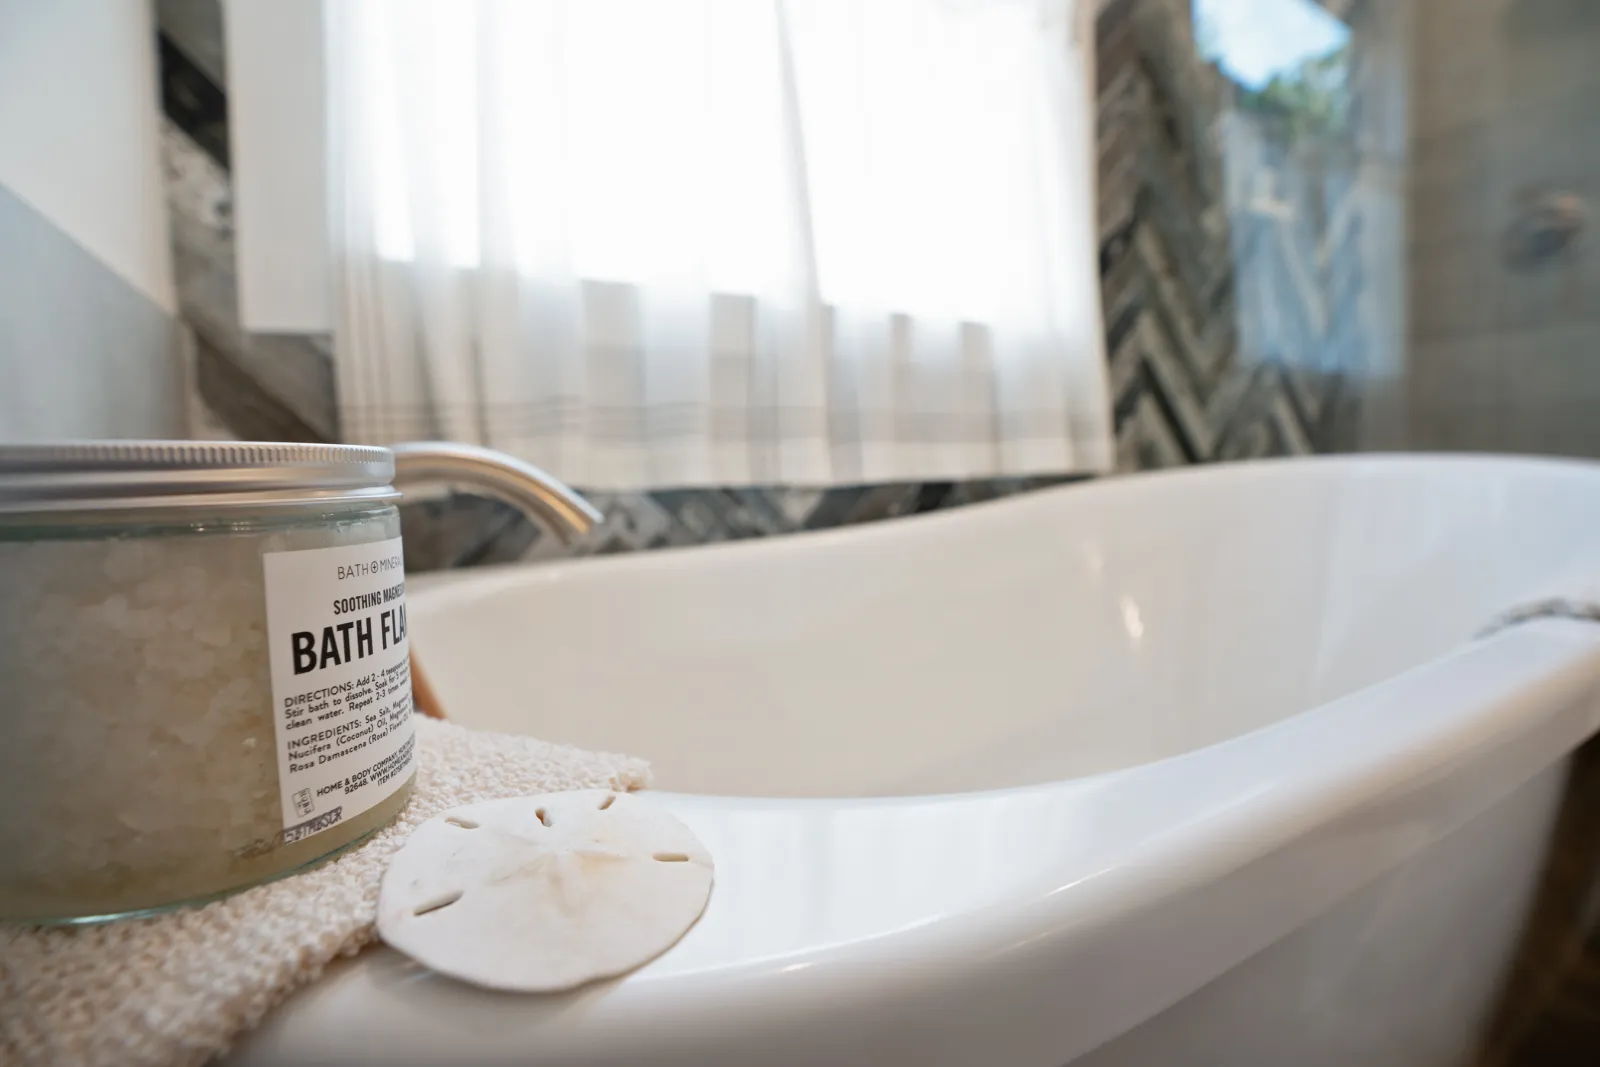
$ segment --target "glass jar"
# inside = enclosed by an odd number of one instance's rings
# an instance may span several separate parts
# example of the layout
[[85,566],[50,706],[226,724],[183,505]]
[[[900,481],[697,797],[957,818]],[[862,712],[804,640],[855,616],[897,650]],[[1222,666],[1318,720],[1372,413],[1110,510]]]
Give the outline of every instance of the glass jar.
[[407,802],[415,770],[403,569],[392,454],[381,448],[254,443],[110,442],[43,446],[0,446],[0,919],[45,923],[100,921],[198,902],[275,878],[332,855],[390,821]]

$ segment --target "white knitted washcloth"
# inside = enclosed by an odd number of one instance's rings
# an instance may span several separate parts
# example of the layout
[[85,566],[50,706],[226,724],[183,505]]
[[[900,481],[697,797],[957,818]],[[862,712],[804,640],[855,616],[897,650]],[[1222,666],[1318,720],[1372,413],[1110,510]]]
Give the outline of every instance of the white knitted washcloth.
[[1600,552],[1591,551],[1540,583],[1527,587],[1505,604],[1479,633],[1480,637],[1487,636],[1507,627],[1533,620],[1549,618],[1561,618],[1600,623]]
[[337,861],[206,905],[150,918],[75,928],[45,928],[0,924],[0,1063],[9,1067],[125,1067],[199,1065],[220,1054],[292,992],[317,978],[329,962],[375,941],[376,900],[387,861],[417,825],[442,810],[480,800],[585,788],[637,789],[648,783],[648,766],[638,759],[571,748],[524,737],[476,732],[418,716],[418,776],[412,798],[398,819]]

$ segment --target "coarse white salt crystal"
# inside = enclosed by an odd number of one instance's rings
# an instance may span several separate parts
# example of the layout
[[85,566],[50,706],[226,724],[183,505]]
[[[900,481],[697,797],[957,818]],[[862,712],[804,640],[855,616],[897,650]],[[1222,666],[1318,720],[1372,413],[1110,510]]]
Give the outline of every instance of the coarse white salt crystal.
[[286,846],[274,841],[284,826],[278,784],[276,729],[267,654],[263,553],[382,541],[398,536],[398,518],[392,507],[261,532],[241,524],[198,533],[181,526],[142,536],[93,536],[94,530],[64,529],[61,535],[0,524],[0,790],[0,917],[103,914],[200,897],[265,879],[286,869],[278,853],[298,849],[303,863],[340,843],[330,839]]

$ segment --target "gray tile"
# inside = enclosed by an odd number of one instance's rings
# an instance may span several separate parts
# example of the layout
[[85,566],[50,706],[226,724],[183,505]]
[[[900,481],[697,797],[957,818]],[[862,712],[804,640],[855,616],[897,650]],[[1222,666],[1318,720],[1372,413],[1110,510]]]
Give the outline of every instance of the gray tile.
[[794,529],[804,528],[810,515],[822,500],[824,490],[812,488],[786,487],[777,487],[768,491],[772,498],[774,505],[779,509],[787,523]]
[[[1530,192],[1569,188],[1593,197],[1600,192],[1600,91],[1592,90],[1563,96],[1554,102],[1531,102],[1489,127],[1493,200],[1504,218],[1513,210],[1519,197]],[[1593,43],[1600,53],[1600,36]]]
[[498,501],[468,494],[452,493],[444,496],[402,503],[400,510],[407,572],[416,573],[520,558],[539,535],[515,509]]
[[604,516],[602,524],[586,541],[584,550],[591,551],[637,550],[664,543],[670,543],[674,524],[671,514],[647,494],[641,493],[586,494]]
[[1600,422],[1595,401],[1562,399],[1536,404],[1519,404],[1505,412],[1505,447],[1512,451],[1536,454],[1600,458]]
[[1506,399],[1507,372],[1504,348],[1494,336],[1474,335],[1418,341],[1412,348],[1411,384],[1413,403],[1418,410],[1431,408],[1443,411],[1464,408],[1478,409],[1504,403]]
[[1527,0],[1509,5],[1502,16],[1500,45],[1506,53],[1505,85],[1509,100],[1517,107],[1549,103],[1573,95],[1584,95],[1592,99],[1600,90],[1600,65],[1595,62],[1596,42],[1600,40],[1600,6],[1586,0]]
[[1494,289],[1501,279],[1497,243],[1489,239],[1467,240],[1412,249],[1409,257],[1411,329],[1414,337],[1420,339],[1479,334],[1493,331],[1499,322]]
[[[338,432],[332,364],[325,337],[247,334],[239,324],[231,204],[231,180],[227,172],[171,122],[162,123],[162,153],[180,314],[217,359],[232,365],[217,368],[227,388],[261,394],[230,399],[214,392],[207,400],[215,410],[239,407],[248,410],[282,407],[293,415],[292,423],[306,427],[306,434],[291,439],[337,440]],[[261,436],[265,431],[255,426],[233,428],[242,436]]]
[[1575,245],[1519,268],[1501,262],[1494,294],[1495,324],[1498,329],[1513,332],[1538,331],[1575,327],[1593,336],[1600,333],[1600,240],[1593,234],[1580,236]]
[[0,440],[38,440],[105,437],[181,437],[187,424],[179,334],[171,316],[24,201],[0,185],[0,395]]
[[1412,427],[1415,448],[1426,451],[1498,451],[1516,448],[1509,435],[1507,406],[1500,402],[1481,406],[1452,405],[1433,403],[1414,411]]
[[1496,233],[1502,224],[1495,195],[1494,158],[1490,130],[1487,123],[1416,141],[1408,193],[1410,242],[1414,248],[1428,249],[1440,244],[1461,244],[1468,240],[1486,240]]
[[154,0],[158,30],[173,41],[202,72],[219,86],[226,83],[227,73],[220,0]]
[[919,487],[915,484],[891,483],[871,487],[857,497],[841,521],[844,526],[896,517],[914,512]]
[[1500,25],[1503,7],[1510,0],[1417,0],[1412,81],[1412,123],[1417,137],[1427,138],[1489,120],[1505,107],[1505,58]]
[[1505,333],[1484,343],[1494,351],[1495,359],[1503,368],[1503,402],[1532,414],[1547,406],[1553,409],[1565,405],[1589,408],[1594,426],[1593,433],[1600,439],[1600,325],[1568,322],[1534,330]]

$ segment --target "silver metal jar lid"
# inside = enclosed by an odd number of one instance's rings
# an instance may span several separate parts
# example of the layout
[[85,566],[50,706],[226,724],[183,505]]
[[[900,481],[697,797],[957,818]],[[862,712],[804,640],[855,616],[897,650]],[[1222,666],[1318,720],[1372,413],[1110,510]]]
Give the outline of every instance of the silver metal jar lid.
[[0,444],[0,513],[146,508],[246,506],[397,500],[399,494],[392,486],[395,459],[389,450],[381,447],[285,443],[172,441],[91,441],[42,444]]

